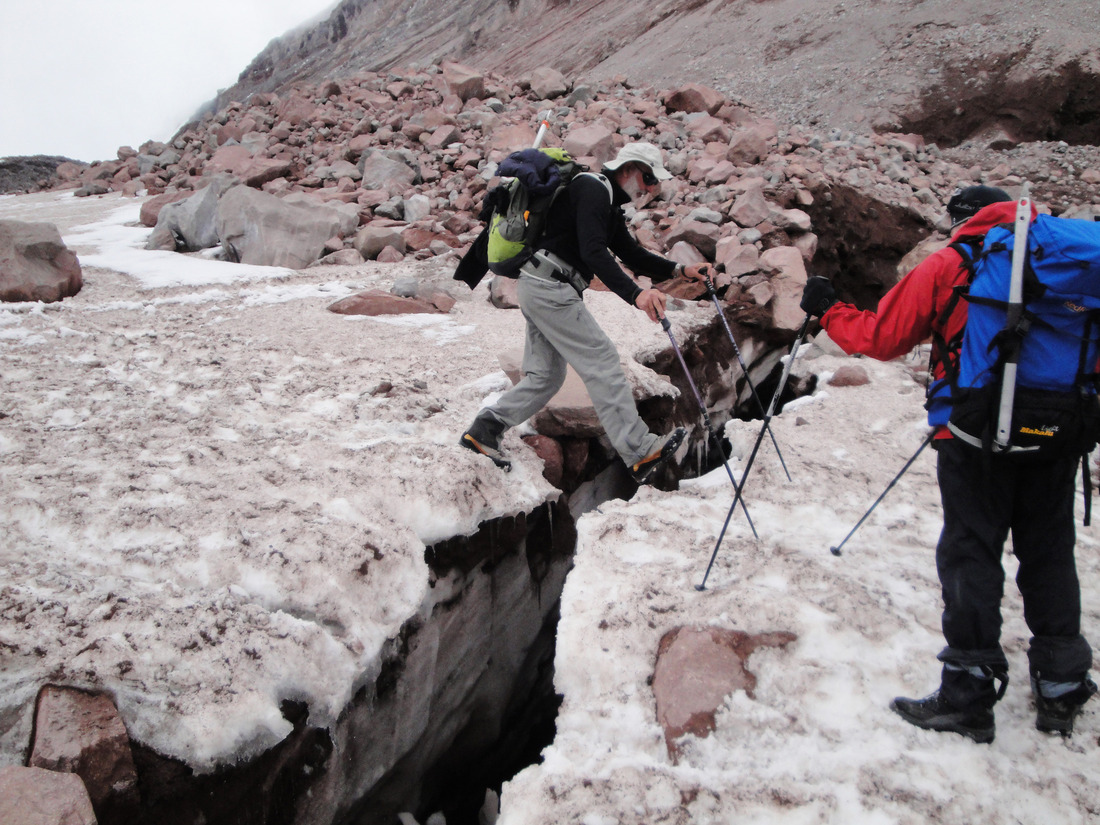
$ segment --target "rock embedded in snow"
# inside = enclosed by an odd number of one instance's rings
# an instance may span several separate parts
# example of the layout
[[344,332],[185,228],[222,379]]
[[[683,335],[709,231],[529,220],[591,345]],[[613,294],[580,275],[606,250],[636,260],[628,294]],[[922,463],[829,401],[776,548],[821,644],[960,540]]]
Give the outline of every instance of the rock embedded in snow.
[[83,286],[82,270],[77,257],[65,244],[57,227],[51,223],[0,220],[0,302],[26,302],[30,301],[55,302],[77,294]]
[[138,804],[138,780],[127,731],[115,705],[109,697],[63,687],[47,686],[40,691],[36,711],[34,740],[28,762],[30,767],[76,774],[82,779],[100,823],[120,822],[137,813]]
[[653,679],[653,691],[656,702],[657,718],[663,729],[669,756],[675,762],[679,753],[676,740],[688,733],[702,739],[715,729],[715,715],[729,694],[741,689],[752,699],[757,677],[747,668],[747,659],[759,646],[784,647],[798,638],[790,632],[774,632],[750,635],[745,632],[718,628],[701,628],[679,627],[668,632],[660,639]]
[[449,308],[443,309],[430,301],[399,296],[376,290],[369,290],[340,300],[329,306],[327,310],[337,314],[367,316],[398,315],[429,313],[445,314]]
[[864,386],[871,383],[871,379],[866,369],[857,364],[846,364],[836,370],[832,377],[827,382],[829,386],[840,387],[847,387]]

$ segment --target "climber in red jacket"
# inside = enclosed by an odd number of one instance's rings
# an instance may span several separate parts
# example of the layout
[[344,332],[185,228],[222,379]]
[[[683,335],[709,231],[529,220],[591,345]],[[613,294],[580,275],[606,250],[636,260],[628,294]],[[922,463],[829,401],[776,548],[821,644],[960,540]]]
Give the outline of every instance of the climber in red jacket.
[[[822,327],[844,351],[890,361],[931,337],[933,344],[928,408],[930,424],[939,428],[935,442],[944,524],[935,554],[944,604],[942,626],[947,645],[938,657],[943,664],[940,689],[923,699],[896,698],[890,705],[905,720],[921,728],[959,733],[983,744],[993,741],[995,730],[993,707],[1007,687],[1008,665],[1000,641],[1004,570],[1001,559],[1005,540],[1011,530],[1026,623],[1033,634],[1028,653],[1037,729],[1070,736],[1076,715],[1098,688],[1089,677],[1093,651],[1081,633],[1080,589],[1074,555],[1075,535],[1073,508],[1077,460],[1073,457],[1022,464],[1007,456],[990,456],[952,436],[945,426],[950,414],[951,379],[967,317],[967,301],[956,298],[953,288],[968,282],[968,267],[959,251],[947,246],[925,259],[882,298],[874,312],[837,301],[831,282],[818,276],[807,281],[801,309],[820,318]],[[984,185],[957,190],[947,207],[953,222],[952,242],[983,235],[995,225],[1014,222],[1016,206],[1004,191]]]

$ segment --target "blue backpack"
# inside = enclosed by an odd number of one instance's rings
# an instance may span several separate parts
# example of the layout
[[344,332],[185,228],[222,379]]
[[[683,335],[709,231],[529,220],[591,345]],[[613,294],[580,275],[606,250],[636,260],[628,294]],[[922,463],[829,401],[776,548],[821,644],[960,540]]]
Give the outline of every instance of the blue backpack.
[[973,273],[968,286],[961,288],[961,296],[970,303],[954,383],[949,428],[956,437],[989,453],[1046,459],[1090,453],[1100,439],[1100,404],[1097,400],[1100,353],[1100,223],[1040,215],[1027,226],[1027,245],[1022,268],[1022,300],[1015,304],[1009,300],[1016,235],[1014,224],[1003,224],[990,229],[983,238],[966,239],[955,245]]

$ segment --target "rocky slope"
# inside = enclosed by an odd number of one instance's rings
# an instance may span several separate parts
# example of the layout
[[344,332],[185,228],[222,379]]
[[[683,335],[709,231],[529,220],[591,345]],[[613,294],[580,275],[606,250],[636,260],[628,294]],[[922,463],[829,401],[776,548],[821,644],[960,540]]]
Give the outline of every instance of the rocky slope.
[[637,84],[664,86],[696,80],[787,121],[859,130],[916,131],[945,146],[972,137],[1000,140],[1062,139],[1072,143],[1100,143],[1100,95],[1096,92],[1100,63],[1100,6],[1076,5],[1069,20],[1065,3],[1043,0],[1022,7],[1006,0],[967,5],[943,0],[824,0],[663,0],[645,5],[622,0],[476,0],[445,4],[391,0],[343,0],[324,22],[271,43],[217,100],[216,108],[257,91],[279,91],[296,82],[338,79],[357,72],[453,58],[486,69],[517,75],[547,64],[581,80],[605,80],[620,74]]

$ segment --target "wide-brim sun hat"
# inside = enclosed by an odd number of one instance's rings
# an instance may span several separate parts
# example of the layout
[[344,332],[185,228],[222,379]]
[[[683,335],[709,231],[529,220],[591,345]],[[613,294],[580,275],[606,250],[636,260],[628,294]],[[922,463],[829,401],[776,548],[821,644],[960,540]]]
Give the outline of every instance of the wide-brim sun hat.
[[640,163],[646,165],[658,180],[670,180],[673,176],[663,165],[661,150],[656,146],[643,142],[635,142],[625,146],[620,150],[615,158],[604,165],[605,169],[612,172],[629,163]]

